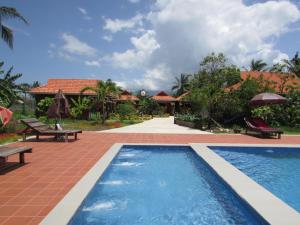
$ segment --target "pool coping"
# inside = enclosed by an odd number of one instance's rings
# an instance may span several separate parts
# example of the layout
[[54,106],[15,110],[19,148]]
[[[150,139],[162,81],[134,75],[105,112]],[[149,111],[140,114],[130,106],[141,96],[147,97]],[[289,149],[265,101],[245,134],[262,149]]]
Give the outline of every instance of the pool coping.
[[190,146],[219,176],[232,190],[236,192],[238,196],[248,204],[265,220],[270,224],[275,225],[294,225],[299,224],[300,218],[300,214],[294,209],[289,206],[284,202],[240,171],[224,159],[208,148],[208,146],[237,146],[276,147],[300,147],[300,145],[256,144],[248,144],[194,143],[184,144],[150,143],[115,143],[110,148],[64,197],[41,222],[40,225],[50,225],[54,224],[59,225],[63,225],[68,224],[85,198],[117,154],[123,145],[127,145],[178,146]]

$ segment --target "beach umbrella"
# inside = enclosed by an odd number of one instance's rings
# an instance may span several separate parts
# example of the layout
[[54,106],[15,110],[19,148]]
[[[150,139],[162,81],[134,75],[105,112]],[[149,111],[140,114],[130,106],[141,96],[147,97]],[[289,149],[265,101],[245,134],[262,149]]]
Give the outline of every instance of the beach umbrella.
[[47,113],[49,118],[57,118],[68,117],[70,114],[70,107],[67,99],[63,93],[62,90],[59,90],[57,94],[55,95],[54,99],[54,103],[51,105],[50,106]]
[[0,125],[3,126],[7,124],[10,120],[12,116],[13,113],[8,109],[4,107],[1,107],[0,105],[0,119],[1,123]]
[[283,104],[287,102],[287,99],[277,94],[271,93],[262,93],[255,96],[251,99],[249,104],[253,107],[257,106],[261,106],[273,104]]

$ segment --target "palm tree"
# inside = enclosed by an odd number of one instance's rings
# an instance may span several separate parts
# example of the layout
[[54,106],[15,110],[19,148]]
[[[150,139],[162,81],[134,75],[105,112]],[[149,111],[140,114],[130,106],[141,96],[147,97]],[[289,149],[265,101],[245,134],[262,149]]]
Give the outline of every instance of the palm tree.
[[267,64],[264,62],[262,61],[264,60],[256,60],[252,59],[251,61],[250,68],[251,71],[266,71]]
[[10,107],[15,101],[20,99],[19,92],[22,91],[21,87],[15,83],[17,79],[21,77],[23,75],[19,73],[14,75],[11,75],[11,73],[13,69],[13,67],[12,67],[6,72],[2,70],[1,69],[4,64],[3,62],[0,62],[0,75],[3,75],[3,78],[0,78],[0,104],[6,107]]
[[12,29],[4,25],[3,26],[3,21],[7,19],[12,19],[12,18],[21,20],[22,21],[26,24],[28,24],[27,20],[14,8],[10,7],[1,6],[0,9],[0,23],[1,33],[1,37],[8,45],[12,50],[13,46],[13,33]]
[[181,74],[180,77],[175,77],[176,81],[175,81],[173,86],[172,87],[173,92],[175,89],[176,93],[176,96],[180,96],[181,95],[187,91],[188,91],[189,85],[189,77],[192,75]]
[[282,61],[284,62],[286,66],[288,71],[294,74],[298,77],[300,78],[300,59],[298,53],[297,51],[293,59],[289,60],[286,59]]
[[103,125],[105,121],[108,115],[107,116],[107,111],[106,109],[108,101],[115,95],[116,95],[120,93],[120,88],[110,79],[106,80],[108,81],[98,81],[97,86],[95,87],[89,87],[91,86],[86,87],[81,90],[81,93],[83,93],[89,90],[95,92],[96,96],[95,98],[96,102],[95,103],[97,107],[101,105],[102,111],[102,123]]

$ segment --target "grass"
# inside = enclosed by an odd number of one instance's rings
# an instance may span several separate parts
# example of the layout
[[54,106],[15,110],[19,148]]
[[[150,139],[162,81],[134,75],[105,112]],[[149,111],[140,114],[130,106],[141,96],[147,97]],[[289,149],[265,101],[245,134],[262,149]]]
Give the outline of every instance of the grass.
[[20,136],[14,133],[9,133],[11,134],[0,134],[0,145],[6,144],[9,143],[14,142],[21,138]]
[[288,127],[282,126],[281,129],[283,130],[284,134],[299,135],[300,135],[300,128],[295,128],[297,127],[291,128],[293,127]]

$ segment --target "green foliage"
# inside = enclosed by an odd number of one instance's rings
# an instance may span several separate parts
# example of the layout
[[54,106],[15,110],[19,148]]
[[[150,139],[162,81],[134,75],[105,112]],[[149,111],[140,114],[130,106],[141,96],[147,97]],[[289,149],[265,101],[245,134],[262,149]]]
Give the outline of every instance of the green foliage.
[[12,50],[13,46],[13,31],[9,27],[4,25],[3,22],[4,21],[8,19],[12,19],[12,18],[21,20],[22,21],[26,24],[28,24],[27,20],[14,8],[10,7],[1,6],[0,9],[0,22],[1,36],[4,42],[5,41]]
[[300,78],[300,59],[298,53],[298,51],[293,58],[294,59],[288,60],[283,60],[284,64],[289,72],[293,73],[294,74],[298,77]]
[[91,102],[89,98],[85,97],[82,98],[81,96],[79,97],[78,97],[77,101],[72,98],[71,100],[73,104],[73,106],[70,111],[71,116],[77,119],[78,119],[82,118],[83,114],[90,108],[90,104]]
[[179,78],[177,77],[175,78],[176,80],[172,88],[173,91],[176,91],[176,96],[180,96],[181,95],[189,90],[189,79],[191,75],[181,74]]
[[263,62],[263,60],[256,60],[252,59],[250,66],[250,70],[253,71],[265,71],[267,70],[266,66],[267,68],[267,63]]
[[212,118],[217,119],[217,115],[218,113],[217,108],[219,103],[223,97],[224,93],[224,88],[233,85],[241,80],[240,76],[240,72],[238,68],[233,65],[228,64],[226,57],[221,53],[217,55],[213,53],[207,56],[203,60],[200,64],[200,69],[198,73],[194,75],[190,83],[191,89],[189,96],[188,95],[189,100],[192,104],[192,110],[196,115],[200,115],[203,117],[208,116],[208,118]]
[[122,103],[117,106],[117,111],[120,116],[121,120],[124,120],[126,118],[130,118],[137,113],[137,111],[134,106],[131,102],[125,102],[127,103]]
[[175,117],[177,119],[188,122],[194,122],[199,118],[195,115],[191,114],[176,114]]
[[274,111],[270,108],[272,107],[266,106],[261,106],[263,107],[259,107],[252,109],[251,113],[253,117],[257,117],[261,118],[266,121],[269,122],[274,115]]
[[153,115],[157,114],[160,110],[160,108],[159,104],[155,101],[149,98],[144,98],[140,100],[140,104],[139,111],[141,114],[152,115]]
[[50,105],[54,103],[54,99],[49,97],[47,97],[39,101],[36,108],[38,115],[45,116],[47,112]]
[[108,117],[106,110],[106,106],[107,102],[109,102],[111,97],[113,97],[119,94],[121,90],[111,79],[106,80],[108,81],[98,81],[97,86],[95,87],[86,87],[81,90],[81,93],[83,93],[87,91],[91,91],[95,92],[96,96],[94,103],[95,103],[95,107],[96,107],[98,111],[101,107],[102,109],[102,123],[104,124],[105,121]]
[[18,100],[20,100],[20,96],[19,93],[22,89],[21,86],[16,84],[16,80],[20,78],[22,75],[21,73],[12,75],[11,72],[12,74],[13,67],[9,67],[11,68],[6,72],[2,69],[4,62],[0,62],[0,105],[4,106],[5,107],[9,107]]

